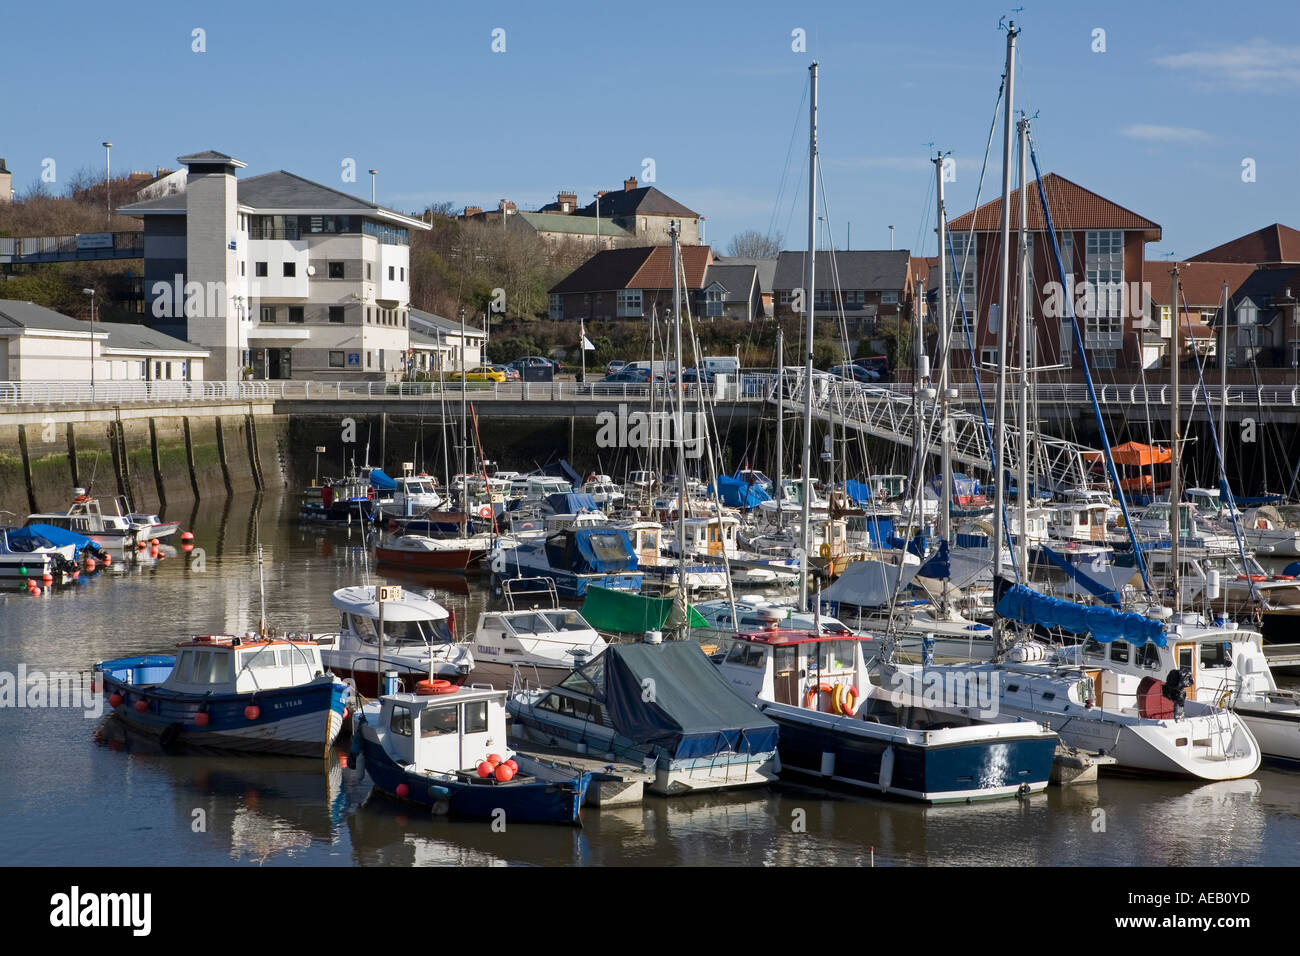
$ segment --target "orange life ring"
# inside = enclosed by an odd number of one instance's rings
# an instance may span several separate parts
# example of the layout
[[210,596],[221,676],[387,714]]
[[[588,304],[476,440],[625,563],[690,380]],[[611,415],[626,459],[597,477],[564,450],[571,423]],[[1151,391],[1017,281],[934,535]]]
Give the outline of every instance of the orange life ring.
[[1293,581],[1297,579],[1294,575],[1279,574],[1274,576],[1274,580],[1281,581]]
[[492,517],[492,509],[488,506],[484,506],[479,509],[478,515],[482,518],[487,519]]
[[1267,575],[1254,574],[1250,575],[1242,574],[1237,576],[1237,580],[1242,581],[1262,582],[1267,580]]
[[[859,694],[856,685],[849,685],[839,697],[839,712],[845,716],[852,716],[856,708]],[[843,686],[836,684],[837,688]]]
[[1258,530],[1268,530],[1268,525],[1266,519],[1262,518],[1258,518],[1254,527]]
[[421,696],[428,696],[447,693],[454,692],[455,688],[450,681],[439,679],[434,680],[421,680],[416,685],[416,693]]
[[828,684],[823,682],[809,687],[804,697],[803,708],[812,708],[818,694],[821,693],[833,694],[833,688]]

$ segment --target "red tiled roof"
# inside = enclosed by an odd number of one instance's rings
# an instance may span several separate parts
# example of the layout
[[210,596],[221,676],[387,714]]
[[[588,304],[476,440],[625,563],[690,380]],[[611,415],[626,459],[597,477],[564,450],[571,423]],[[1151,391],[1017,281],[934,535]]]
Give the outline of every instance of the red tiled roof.
[[[648,246],[607,250],[597,253],[554,286],[549,291],[556,294],[612,291],[622,289],[672,289],[671,248],[666,246]],[[697,290],[703,287],[703,278],[712,259],[710,246],[681,246],[681,253],[687,289]]]
[[[1181,294],[1189,308],[1220,306],[1223,299],[1223,283],[1228,282],[1230,298],[1255,270],[1254,265],[1229,262],[1208,262],[1194,261],[1180,263]],[[1149,260],[1143,263],[1143,279],[1151,284],[1151,300],[1154,305],[1167,305],[1173,264],[1169,261]]]
[[1300,231],[1280,224],[1275,223],[1192,257],[1190,261],[1261,264],[1268,263],[1291,263],[1300,262]]
[[920,281],[927,289],[930,270],[938,266],[938,257],[913,256],[909,258],[908,276],[913,283]]
[[[1103,229],[1144,231],[1148,242],[1158,240],[1162,231],[1159,225],[1054,173],[1049,173],[1042,179],[1054,226],[1059,230],[1082,230]],[[949,222],[949,229],[957,231],[997,231],[1001,225],[1001,197],[988,203]],[[1035,180],[1029,185],[1028,208],[1028,227],[1032,230],[1045,230],[1045,224]],[[1019,189],[1011,193],[1011,229],[1019,229]]]

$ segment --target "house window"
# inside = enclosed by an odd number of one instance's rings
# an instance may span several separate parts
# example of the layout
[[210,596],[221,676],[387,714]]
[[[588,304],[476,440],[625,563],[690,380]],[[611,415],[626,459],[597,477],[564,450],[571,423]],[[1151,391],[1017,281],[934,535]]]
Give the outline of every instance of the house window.
[[283,277],[296,277],[296,263],[292,262],[285,262],[283,265]]
[[1112,349],[1090,349],[1089,363],[1092,368],[1103,369],[1113,369],[1117,367],[1117,352]]
[[403,266],[399,271],[400,273],[400,280],[404,282],[405,280],[405,270]]
[[617,296],[617,317],[641,317],[643,313],[643,295],[642,290],[619,290]]
[[779,302],[783,305],[791,305],[793,298],[792,290],[781,290],[779,294]]
[[245,269],[246,265],[246,262],[241,260],[240,265],[240,276],[243,277],[246,275]]
[[550,294],[548,298],[548,314],[550,319],[557,321],[563,319],[563,302],[560,294]]
[[950,302],[956,307],[960,296],[960,305],[965,312],[974,313],[976,306],[976,272],[977,266],[976,237],[968,233],[949,233],[952,249],[952,262],[947,273],[947,289]]
[[[1123,324],[1118,315],[1110,316],[1088,315],[1084,321],[1084,344],[1087,349],[1114,349],[1121,348],[1123,344]],[[1099,365],[1096,367],[1115,367]]]
[[255,262],[255,276],[260,277],[268,277],[268,263],[265,261]]
[[342,324],[345,320],[345,307],[341,306],[330,306],[328,310],[328,322],[335,324]]
[[371,281],[372,277],[372,263],[367,262],[366,265],[366,279]]
[[1067,320],[1061,322],[1060,353],[1060,363],[1068,367],[1072,367],[1073,344],[1073,328],[1072,323]]
[[274,306],[262,306],[260,309],[260,322],[266,324],[273,324],[276,320],[276,310]]
[[366,322],[371,325],[372,322],[372,307],[367,306],[366,311]]
[[[865,304],[866,292],[861,290],[845,292],[845,303],[847,307],[861,309]],[[896,292],[895,295],[895,302],[896,300]]]
[[371,351],[367,350],[366,354],[366,358],[367,368],[373,367],[373,356]]
[[333,279],[344,279],[344,262],[332,261],[328,263],[328,278]]
[[344,368],[344,351],[330,351],[328,355],[329,368]]
[[[1087,286],[1084,299],[1084,313],[1119,320],[1122,312],[1123,274],[1123,231],[1090,231],[1086,233],[1085,279]],[[1105,348],[1117,346],[1098,345]]]
[[997,349],[982,349],[980,353],[981,366],[996,368],[998,353]]
[[894,305],[898,304],[898,292],[894,291],[888,291],[881,294],[881,303],[885,305]]
[[302,324],[305,320],[304,307],[300,306],[290,306],[288,309],[288,319],[290,323]]
[[395,267],[389,265],[388,270],[388,278],[391,282],[395,277]]

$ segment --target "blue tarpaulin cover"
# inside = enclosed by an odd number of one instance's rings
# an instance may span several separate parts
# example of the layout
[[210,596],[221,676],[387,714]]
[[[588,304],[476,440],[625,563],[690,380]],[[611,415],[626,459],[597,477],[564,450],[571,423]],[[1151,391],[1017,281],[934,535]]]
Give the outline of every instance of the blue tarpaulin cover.
[[[92,539],[73,531],[42,523],[35,523],[22,528],[9,531],[8,536],[10,547],[17,551],[28,551],[35,547],[46,547],[51,545],[61,547],[70,544],[74,545],[78,554],[89,548],[95,552],[102,550]],[[39,543],[37,538],[45,540]]]
[[543,466],[530,474],[558,478],[567,481],[575,488],[579,487],[582,483],[582,478],[571,466],[566,460],[560,460]]
[[601,701],[617,732],[635,743],[661,747],[676,759],[707,757],[719,753],[763,754],[776,750],[778,726],[740,697],[695,641],[672,641],[659,644],[614,644],[580,670],[600,681]]
[[1063,571],[1073,580],[1079,583],[1083,588],[1113,607],[1120,607],[1123,603],[1118,593],[1093,579],[1059,554],[1050,548],[1042,546],[1041,551],[1055,567]]
[[[771,500],[771,495],[756,483],[750,484],[744,480],[720,475],[717,480],[717,494],[722,504],[732,507],[745,508],[753,508],[763,501]],[[714,489],[710,485],[708,490],[711,495]]]
[[941,540],[937,551],[925,561],[917,572],[918,576],[941,580],[949,578],[951,573],[949,555],[949,549],[947,541]]
[[578,493],[559,493],[548,495],[545,500],[546,505],[553,514],[576,514],[586,511],[599,511],[600,509],[591,494]]
[[870,487],[863,483],[853,480],[846,480],[843,484],[846,497],[855,504],[861,506],[872,504],[875,500]]
[[375,468],[370,471],[369,480],[371,486],[380,491],[391,491],[396,489],[396,481],[379,468]]
[[1167,642],[1162,623],[1139,614],[1121,611],[1108,607],[1088,607],[1041,594],[1021,584],[1008,589],[997,603],[996,612],[1002,617],[1039,625],[1046,628],[1058,628],[1077,634],[1084,634],[1101,643],[1111,643],[1118,638],[1134,645],[1143,645],[1149,641],[1163,648]]

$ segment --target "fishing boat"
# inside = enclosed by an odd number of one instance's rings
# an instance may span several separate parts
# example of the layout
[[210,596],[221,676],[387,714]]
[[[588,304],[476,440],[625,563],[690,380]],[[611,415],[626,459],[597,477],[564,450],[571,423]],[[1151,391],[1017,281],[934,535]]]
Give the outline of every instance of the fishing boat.
[[930,803],[962,802],[1009,797],[1041,791],[1048,785],[1058,736],[1033,719],[996,718],[973,684],[967,713],[946,713],[932,706],[931,694],[886,694],[871,685],[863,648],[872,648],[870,637],[776,630],[735,634],[717,667],[732,687],[778,725],[781,774]]
[[257,753],[325,757],[340,731],[351,689],[326,669],[317,642],[295,636],[278,637],[251,632],[244,637],[225,635],[200,636],[178,644],[176,656],[149,655],[101,661],[95,665],[109,709],[132,730],[158,738],[164,747],[188,746]]
[[[614,526],[626,531],[631,539],[638,562],[638,569],[643,573],[645,586],[653,585],[663,589],[679,586],[683,562],[671,559],[661,552],[664,528],[661,522],[636,518],[618,522]],[[727,586],[727,568],[719,561],[693,558],[685,562],[686,587],[688,591],[721,590]]]
[[[354,682],[359,692],[368,696],[378,696],[380,672],[396,672],[399,689],[413,689],[420,679],[442,679],[454,684],[464,683],[474,666],[474,658],[468,646],[456,642],[454,617],[443,606],[406,588],[401,589],[399,598],[384,601],[381,609],[375,586],[354,586],[335,590],[330,602],[341,613],[339,632],[316,635],[324,663],[335,673]],[[379,637],[382,620],[382,643]]]
[[481,560],[491,548],[492,539],[490,535],[477,535],[469,537],[437,538],[414,534],[405,534],[375,548],[377,564],[415,570],[463,572],[472,564]]
[[554,582],[549,579],[519,579],[502,581],[502,590],[507,606],[505,610],[485,610],[480,616],[472,641],[472,651],[475,661],[474,678],[496,687],[510,688],[518,672],[541,686],[548,686],[561,680],[575,668],[598,655],[607,647],[606,642],[578,611],[560,606]]
[[438,508],[444,503],[443,497],[437,492],[437,480],[426,474],[408,475],[388,479],[391,485],[381,480],[376,484],[378,477],[375,469],[371,474],[371,481],[377,489],[384,490],[388,498],[379,509],[381,518],[418,516]]
[[529,760],[525,770],[506,747],[506,692],[488,688],[444,686],[426,683],[415,693],[392,693],[362,707],[357,714],[353,740],[354,767],[366,774],[381,792],[402,801],[429,807],[435,813],[512,822],[581,825],[580,811],[592,774],[575,769]]
[[506,706],[514,719],[514,733],[549,749],[642,765],[656,776],[646,785],[654,793],[667,796],[766,783],[776,778],[776,725],[734,694],[697,643],[690,641],[662,641],[660,633],[651,631],[643,643],[615,644],[549,689],[525,689],[516,693]]

